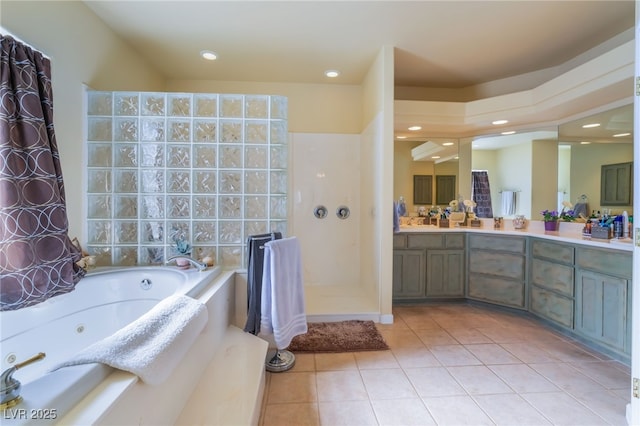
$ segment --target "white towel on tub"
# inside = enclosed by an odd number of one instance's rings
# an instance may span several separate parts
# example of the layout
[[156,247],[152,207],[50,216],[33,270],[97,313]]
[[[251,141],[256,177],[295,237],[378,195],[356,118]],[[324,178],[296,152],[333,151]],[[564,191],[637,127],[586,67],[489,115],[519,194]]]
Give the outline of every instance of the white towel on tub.
[[159,303],[138,319],[119,330],[112,335],[93,344],[79,352],[70,359],[54,367],[53,370],[68,366],[98,362],[132,373],[140,377],[147,384],[156,385],[165,381],[180,362],[208,321],[208,313],[206,308],[201,302],[184,295],[173,295],[159,302]]
[[288,347],[293,337],[307,332],[303,283],[302,276],[301,253],[299,241],[295,236],[265,243],[261,307],[261,331],[266,334],[273,334],[277,349],[284,349]]

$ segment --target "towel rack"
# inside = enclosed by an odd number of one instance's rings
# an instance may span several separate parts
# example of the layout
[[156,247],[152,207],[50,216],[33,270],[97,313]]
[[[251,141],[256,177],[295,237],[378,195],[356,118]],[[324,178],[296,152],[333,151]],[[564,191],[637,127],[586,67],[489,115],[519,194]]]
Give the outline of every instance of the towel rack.
[[[256,335],[260,332],[261,304],[261,298],[262,280],[264,261],[264,243],[282,238],[282,234],[278,232],[269,233],[250,236],[247,241],[248,283],[248,316],[244,331]],[[267,371],[276,372],[281,372],[291,369],[295,363],[295,356],[291,351],[276,349],[275,353],[265,364]]]

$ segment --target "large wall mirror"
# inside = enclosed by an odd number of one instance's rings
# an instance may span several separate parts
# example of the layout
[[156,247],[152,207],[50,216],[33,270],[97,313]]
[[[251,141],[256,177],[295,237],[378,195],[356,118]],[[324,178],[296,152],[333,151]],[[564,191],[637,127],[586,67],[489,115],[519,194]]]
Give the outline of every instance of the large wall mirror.
[[625,210],[632,215],[633,147],[633,105],[629,104],[566,123],[559,126],[558,189],[563,192],[565,199],[575,204],[577,200],[584,198],[587,202],[588,213],[611,210],[611,214],[620,214]]
[[517,215],[523,215],[528,218],[538,219],[537,213],[545,209],[552,209],[556,208],[557,188],[557,173],[556,166],[558,134],[555,128],[522,131],[508,135],[475,137],[471,143],[471,170],[476,171],[486,171],[489,179],[493,217],[513,217]]
[[[446,206],[452,199],[457,197],[459,180],[458,163],[459,140],[450,138],[421,138],[417,139],[399,139],[394,142],[394,200],[403,197],[407,205],[408,214],[417,214],[420,207],[424,207],[428,210],[435,205]],[[418,194],[430,193],[429,197],[415,200],[416,189]],[[415,182],[423,184],[428,181],[431,188],[416,187]]]

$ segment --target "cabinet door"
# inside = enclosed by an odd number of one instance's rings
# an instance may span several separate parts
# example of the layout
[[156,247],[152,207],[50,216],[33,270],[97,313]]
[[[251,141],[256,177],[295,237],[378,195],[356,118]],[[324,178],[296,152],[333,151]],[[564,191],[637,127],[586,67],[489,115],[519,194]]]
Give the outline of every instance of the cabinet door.
[[464,250],[427,250],[427,272],[426,295],[429,297],[464,297]]
[[602,206],[631,205],[633,200],[631,198],[632,190],[631,186],[632,182],[632,162],[627,163],[613,164],[601,166],[601,198],[600,202]]
[[399,299],[404,298],[417,298],[424,297],[425,293],[425,286],[426,256],[424,250],[394,250],[393,267],[393,298]]
[[583,270],[578,270],[576,274],[577,279],[576,298],[576,319],[575,323],[576,331],[619,350],[624,351],[626,346],[627,324],[627,280]]

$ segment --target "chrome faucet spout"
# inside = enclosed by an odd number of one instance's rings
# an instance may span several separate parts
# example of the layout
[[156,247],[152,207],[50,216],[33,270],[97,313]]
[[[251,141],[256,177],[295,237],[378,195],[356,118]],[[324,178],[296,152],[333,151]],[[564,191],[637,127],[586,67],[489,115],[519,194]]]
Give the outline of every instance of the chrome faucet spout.
[[183,259],[190,263],[190,264],[198,269],[198,271],[203,271],[207,269],[208,265],[204,262],[200,262],[188,256],[184,255],[176,255],[169,257],[165,262],[166,265],[177,260],[178,259]]

